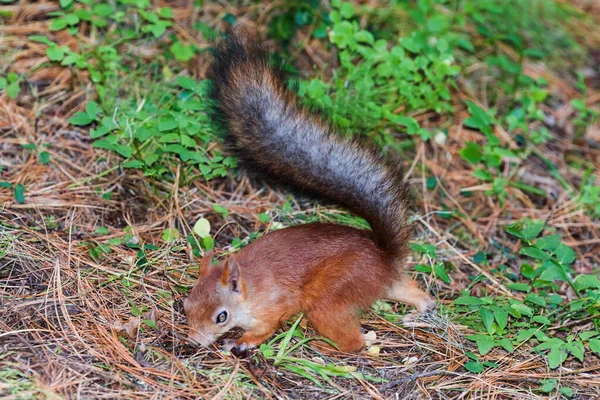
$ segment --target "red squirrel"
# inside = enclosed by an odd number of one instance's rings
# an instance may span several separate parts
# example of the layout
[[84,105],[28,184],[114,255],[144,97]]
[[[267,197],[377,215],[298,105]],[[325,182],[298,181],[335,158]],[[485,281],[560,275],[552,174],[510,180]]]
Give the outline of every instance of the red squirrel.
[[294,190],[312,198],[340,205],[366,220],[373,227],[371,231],[328,223],[311,223],[270,232],[217,265],[212,265],[212,252],[201,259],[199,280],[183,303],[192,340],[208,347],[235,326],[246,331],[232,346],[242,349],[255,347],[270,337],[287,319],[302,311],[318,333],[334,342],[341,352],[359,352],[365,345],[360,326],[360,313],[379,299],[401,302],[415,307],[421,313],[435,308],[435,301],[404,274],[402,266],[411,232],[408,216],[408,188],[398,163],[385,160],[377,150],[354,139],[338,135],[333,126],[316,113],[304,108],[295,94],[287,89],[286,80],[280,68],[272,65],[263,46],[246,36],[232,33],[216,43],[208,75],[213,83],[211,96],[215,102],[214,115],[226,132],[226,143],[229,150],[238,156],[242,166],[268,183]]

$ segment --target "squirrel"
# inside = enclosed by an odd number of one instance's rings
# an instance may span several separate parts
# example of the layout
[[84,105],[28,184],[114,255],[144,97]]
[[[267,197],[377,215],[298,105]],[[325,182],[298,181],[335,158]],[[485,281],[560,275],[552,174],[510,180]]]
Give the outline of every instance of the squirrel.
[[214,101],[216,121],[224,128],[226,147],[237,156],[244,168],[273,185],[293,190],[315,199],[340,205],[366,220],[371,225],[372,231],[329,223],[310,223],[270,232],[216,265],[212,265],[213,253],[208,251],[200,261],[199,280],[183,302],[192,341],[208,346],[232,328],[242,328],[246,332],[227,347],[243,350],[257,346],[268,338],[291,317],[302,311],[320,335],[329,339],[343,352],[360,352],[365,346],[360,324],[360,312],[382,299],[413,305],[420,313],[434,309],[437,303],[403,272],[402,266],[412,229],[408,219],[408,188],[397,162],[387,161],[371,146],[336,133],[335,128],[318,114],[301,105],[297,95],[287,88],[287,81],[280,67],[272,65],[263,44],[233,31],[215,43],[213,57],[207,75],[212,81],[211,97]]

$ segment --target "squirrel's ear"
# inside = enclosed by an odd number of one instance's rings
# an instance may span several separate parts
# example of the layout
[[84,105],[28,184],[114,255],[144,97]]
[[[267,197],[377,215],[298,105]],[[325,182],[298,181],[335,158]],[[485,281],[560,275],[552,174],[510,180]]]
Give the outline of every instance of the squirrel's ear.
[[242,280],[240,266],[234,256],[230,256],[226,262],[222,273],[221,280],[222,284],[228,286],[230,290],[235,293],[242,293]]
[[213,251],[206,251],[204,255],[200,262],[200,272],[199,277],[203,277],[207,275],[212,265],[213,257],[214,254]]

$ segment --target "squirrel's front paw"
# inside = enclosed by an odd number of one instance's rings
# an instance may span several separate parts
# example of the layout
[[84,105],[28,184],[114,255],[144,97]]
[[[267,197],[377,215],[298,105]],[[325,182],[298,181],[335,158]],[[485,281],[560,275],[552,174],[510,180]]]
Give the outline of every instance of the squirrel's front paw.
[[232,349],[237,347],[237,341],[234,339],[224,339],[221,348],[226,351],[231,351]]
[[222,344],[222,348],[227,351],[231,351],[235,349],[242,352],[247,350],[249,348],[245,342],[244,342],[240,344],[239,345],[235,339],[225,339]]

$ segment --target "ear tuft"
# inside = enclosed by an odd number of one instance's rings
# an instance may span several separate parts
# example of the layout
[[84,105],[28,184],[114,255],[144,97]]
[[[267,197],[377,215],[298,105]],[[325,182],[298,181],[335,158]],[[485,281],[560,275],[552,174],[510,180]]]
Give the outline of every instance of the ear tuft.
[[203,277],[207,275],[212,265],[213,258],[214,254],[213,251],[206,251],[204,255],[200,262],[200,277]]
[[242,282],[241,277],[241,271],[240,266],[234,256],[230,256],[226,262],[223,271],[221,280],[223,284],[228,286],[231,292],[237,293],[241,293],[241,286]]

